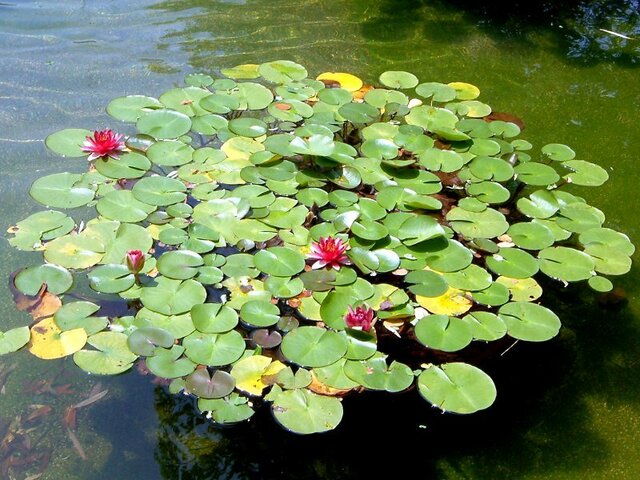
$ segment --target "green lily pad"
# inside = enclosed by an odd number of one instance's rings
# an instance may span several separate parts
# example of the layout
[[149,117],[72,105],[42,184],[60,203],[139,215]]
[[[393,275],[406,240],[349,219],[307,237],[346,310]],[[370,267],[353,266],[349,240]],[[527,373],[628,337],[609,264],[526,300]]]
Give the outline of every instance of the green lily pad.
[[93,132],[83,129],[65,129],[49,135],[45,140],[46,146],[53,152],[66,157],[82,157],[88,155],[85,151],[84,153],[81,148],[85,141],[87,136],[91,136]]
[[4,332],[0,332],[0,355],[2,355],[17,351],[28,343],[30,339],[30,330],[28,326],[24,326],[11,329]]
[[167,140],[169,141],[159,141],[150,146],[146,153],[147,156],[150,161],[157,165],[164,166],[170,166],[174,167],[184,165],[192,161],[194,152],[194,148],[179,141]]
[[623,255],[630,256],[634,254],[635,248],[627,236],[621,233],[608,228],[594,228],[582,232],[579,236],[579,240],[585,247],[596,246],[606,246],[618,251]]
[[431,99],[436,102],[448,102],[455,99],[457,95],[457,93],[455,89],[448,85],[436,82],[425,82],[427,83],[422,83],[416,87],[416,93],[422,97],[427,99]]
[[88,335],[92,335],[97,333],[106,328],[108,324],[108,317],[97,317],[91,316],[101,308],[92,302],[82,301],[78,301],[64,304],[55,312],[54,317],[55,322],[62,331],[73,330],[77,328],[84,328]]
[[344,369],[345,373],[349,378],[365,388],[373,390],[385,390],[389,392],[399,392],[406,389],[413,383],[414,377],[413,373],[407,365],[396,361],[387,366],[386,359],[384,355],[378,353],[371,358],[360,361],[350,360],[345,363]]
[[175,179],[158,176],[152,176],[143,178],[135,184],[132,191],[135,198],[140,201],[150,205],[161,206],[166,206],[175,204],[186,200],[186,186],[180,181]]
[[227,306],[217,303],[196,304],[191,310],[191,315],[194,325],[199,332],[206,333],[224,333],[234,328],[238,322],[238,315],[235,310]]
[[482,305],[493,306],[499,306],[505,304],[510,299],[510,292],[506,286],[494,282],[490,287],[481,291],[471,292],[471,295],[474,301]]
[[140,222],[146,219],[149,214],[156,210],[155,206],[137,200],[132,192],[127,190],[113,190],[99,200],[96,205],[97,211],[104,217],[108,219],[134,223]]
[[42,248],[42,241],[51,240],[66,234],[70,232],[75,226],[74,220],[61,212],[50,210],[46,211],[38,212],[17,223],[15,226],[9,229],[9,233],[15,234],[15,237],[9,239],[9,243],[13,246],[21,250],[31,251]]
[[379,79],[382,84],[390,88],[399,89],[404,89],[413,88],[417,86],[419,81],[417,77],[409,72],[401,71],[386,71],[380,75]]
[[280,318],[280,312],[277,306],[265,300],[252,300],[243,304],[240,311],[240,318],[248,324],[254,327],[267,327],[276,324]]
[[29,193],[33,199],[46,206],[57,208],[76,208],[87,204],[94,198],[95,192],[91,189],[81,184],[82,175],[67,173],[59,173],[42,177],[36,180],[32,185]]
[[156,286],[143,287],[140,299],[144,306],[155,312],[167,315],[175,315],[188,312],[196,305],[204,302],[207,296],[206,291],[200,283],[190,279],[182,281],[159,276],[156,280]]
[[220,424],[230,424],[235,423],[249,419],[255,413],[252,408],[248,404],[248,399],[239,395],[233,392],[229,397],[220,399],[198,399],[198,408],[204,412],[210,412],[212,420]]
[[550,229],[539,223],[525,222],[512,224],[509,228],[507,234],[518,247],[529,250],[540,250],[552,246],[555,242],[555,238]]
[[299,365],[306,367],[323,367],[331,364],[337,361],[346,353],[348,346],[346,338],[338,333],[327,330],[323,328],[307,326],[309,327],[300,327],[288,333],[284,338],[281,347],[283,355],[289,360]]
[[520,279],[528,278],[536,274],[539,268],[538,261],[532,256],[525,251],[514,248],[501,248],[498,253],[486,257],[486,263],[488,268],[497,274],[513,278]]
[[565,179],[571,183],[583,186],[590,186],[594,187],[603,185],[609,178],[607,171],[598,165],[589,162],[578,160],[569,160],[561,163],[561,166],[573,172],[563,176]]
[[185,348],[179,345],[175,345],[168,349],[159,347],[155,350],[154,355],[146,359],[146,365],[154,375],[165,378],[176,378],[188,375],[195,370],[196,364],[187,358],[181,356],[183,355]]
[[109,103],[106,109],[107,113],[114,118],[127,122],[136,122],[140,117],[153,110],[162,108],[163,106],[161,102],[155,98],[141,95],[129,95],[131,96],[120,97],[116,98]]
[[473,338],[473,330],[471,324],[463,319],[452,317],[445,315],[429,315],[420,319],[416,325],[415,330],[415,334],[418,341],[427,347],[442,351],[451,352],[460,350],[466,347],[470,343]]
[[75,363],[81,368],[87,372],[92,374],[107,375],[113,375],[121,373],[131,368],[134,362],[138,357],[129,350],[127,346],[127,335],[119,332],[100,332],[88,337],[87,343],[95,348],[95,350],[90,350],[84,349],[75,353],[73,357]]
[[169,331],[156,327],[141,327],[132,331],[127,340],[127,345],[131,352],[137,355],[149,357],[153,355],[157,346],[168,348],[174,344],[176,338]]
[[317,368],[313,369],[314,376],[322,383],[330,387],[338,389],[346,390],[358,387],[360,384],[347,377],[344,371],[344,367],[347,361],[346,357],[332,364],[325,367]]
[[15,278],[14,282],[17,289],[26,295],[35,296],[40,290],[43,284],[46,284],[48,292],[57,295],[64,293],[70,289],[73,284],[73,278],[70,272],[66,268],[52,264],[44,264],[26,268],[18,273]]
[[477,340],[488,341],[495,341],[505,336],[507,332],[507,328],[503,320],[497,315],[491,312],[479,311],[469,313],[462,319],[471,325],[473,338]]
[[283,391],[276,397],[272,406],[274,417],[283,427],[292,432],[300,434],[308,434],[324,432],[336,428],[342,419],[343,411],[341,401],[334,397],[328,397],[315,394],[305,389],[296,389]]
[[537,342],[549,340],[557,335],[561,326],[559,318],[551,310],[536,304],[528,302],[512,302],[502,306],[497,313],[507,326],[508,333],[511,337],[522,340]]
[[96,170],[101,174],[107,177],[115,179],[135,179],[144,176],[151,167],[151,163],[147,157],[139,153],[132,152],[123,154],[118,159],[110,158],[100,158],[95,161]]
[[200,272],[198,267],[202,266],[204,262],[203,258],[197,253],[187,250],[176,250],[163,253],[157,261],[157,268],[160,273],[166,277],[181,280],[185,280],[193,277]]
[[432,271],[424,270],[417,270],[409,273],[405,276],[405,281],[410,284],[411,284],[408,289],[414,294],[427,297],[437,297],[445,293],[448,289],[448,283],[442,275]]
[[575,152],[571,148],[566,145],[554,143],[543,146],[541,150],[544,155],[555,161],[565,161],[572,160],[575,156]]
[[235,380],[230,374],[221,370],[217,370],[211,376],[206,369],[198,369],[189,375],[185,380],[186,390],[200,398],[211,399],[217,399],[225,397],[233,392],[235,385]]
[[570,282],[585,280],[594,275],[595,263],[592,257],[585,253],[575,249],[567,247],[550,247],[539,252],[538,256],[539,260],[540,270],[550,277]]
[[462,362],[452,362],[438,366],[432,365],[423,371],[418,378],[418,388],[421,395],[434,406],[445,412],[451,412],[461,414],[468,414],[485,409],[492,405],[496,397],[496,389],[494,383],[488,375],[476,367]]
[[514,169],[516,175],[516,179],[528,185],[541,186],[547,186],[555,183],[560,180],[559,174],[550,166],[533,162],[528,162],[517,165]]
[[280,277],[290,277],[298,273],[303,270],[305,263],[304,257],[300,252],[284,247],[272,247],[260,251],[255,254],[254,259],[255,266],[261,271],[267,274]]
[[75,235],[66,235],[53,240],[48,244],[44,254],[45,259],[49,262],[65,268],[72,268],[79,269],[91,267],[101,261],[104,256],[105,248],[103,244],[85,236]]
[[456,272],[444,273],[443,275],[444,279],[449,286],[459,289],[469,291],[476,291],[483,290],[491,285],[492,281],[491,275],[484,269],[476,265],[472,264],[465,268]]
[[221,366],[231,364],[240,358],[245,350],[245,342],[241,334],[234,330],[228,332],[217,334],[210,334],[199,332],[194,332],[183,339],[183,344],[186,356],[192,361],[198,364],[213,366]]
[[285,83],[302,80],[307,77],[307,71],[303,66],[291,61],[283,60],[279,60],[261,64],[258,68],[258,73],[267,80],[274,83]]
[[138,131],[143,134],[146,134],[158,139],[175,139],[189,132],[192,124],[190,118],[186,115],[177,111],[168,109],[159,109],[147,113],[139,118],[136,124]]
[[459,207],[455,207],[449,211],[446,217],[449,222],[451,227],[457,232],[469,238],[491,238],[496,237],[506,232],[509,228],[509,224],[501,213],[496,210],[489,208],[481,212],[470,212]]

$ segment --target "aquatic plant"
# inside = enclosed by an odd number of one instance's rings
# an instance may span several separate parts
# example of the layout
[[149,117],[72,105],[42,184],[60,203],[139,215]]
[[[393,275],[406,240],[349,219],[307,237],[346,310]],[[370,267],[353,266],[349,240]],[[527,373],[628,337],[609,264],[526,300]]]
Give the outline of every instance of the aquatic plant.
[[[340,396],[363,390],[403,391],[414,386],[427,401],[442,411],[467,414],[490,407],[497,395],[493,380],[477,366],[487,357],[519,340],[537,342],[553,339],[561,327],[559,316],[541,304],[542,286],[583,282],[600,293],[613,289],[609,277],[628,272],[634,247],[625,235],[603,226],[604,215],[567,186],[600,187],[609,177],[603,167],[575,158],[574,150],[563,144],[548,144],[538,150],[520,136],[522,122],[479,101],[479,88],[466,83],[420,82],[411,72],[383,72],[375,85],[366,85],[352,74],[328,72],[311,79],[303,66],[286,60],[222,69],[219,76],[188,74],[185,87],[171,89],[157,98],[141,95],[116,98],[106,110],[115,119],[136,125],[122,150],[118,132],[66,129],[48,136],[46,146],[58,155],[91,159],[88,173],[55,173],[36,180],[29,191],[32,198],[52,209],[95,207],[96,217],[79,224],[64,212],[45,209],[12,226],[10,243],[18,249],[43,252],[45,263],[19,270],[12,279],[17,306],[33,315],[34,324],[7,331],[0,336],[1,354],[25,347],[40,358],[72,357],[77,366],[93,374],[120,374],[141,361],[152,374],[170,380],[170,391],[194,395],[201,411],[220,424],[250,419],[259,404],[270,403],[275,419],[290,431],[305,434],[335,429],[343,415]],[[108,146],[88,149],[91,140]]]

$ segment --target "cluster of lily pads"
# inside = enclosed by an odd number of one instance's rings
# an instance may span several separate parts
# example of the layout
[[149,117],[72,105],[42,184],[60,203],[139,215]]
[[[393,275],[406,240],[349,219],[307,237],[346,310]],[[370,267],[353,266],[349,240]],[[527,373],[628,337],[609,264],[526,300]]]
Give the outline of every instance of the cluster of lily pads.
[[[490,407],[496,396],[495,384],[485,372],[465,360],[468,349],[506,338],[538,342],[554,338],[561,325],[558,316],[538,302],[543,292],[538,280],[546,276],[561,283],[584,282],[597,291],[611,290],[610,276],[627,273],[634,247],[626,236],[603,226],[604,214],[563,186],[601,186],[609,177],[603,168],[575,157],[570,147],[554,143],[537,150],[520,136],[519,121],[477,100],[479,89],[467,83],[421,83],[411,72],[387,71],[371,86],[349,73],[326,72],[312,79],[303,66],[286,60],[222,69],[219,76],[188,74],[185,87],[171,89],[157,98],[138,95],[115,98],[106,109],[113,118],[136,126],[125,138],[111,130],[66,129],[48,136],[46,146],[65,157],[90,157],[88,173],[56,173],[36,180],[29,195],[51,209],[36,213],[12,227],[10,243],[20,250],[43,251],[44,262],[17,272],[14,288],[36,301],[45,294],[62,297],[61,307],[30,325],[0,335],[1,354],[24,347],[43,359],[71,355],[80,368],[94,374],[119,374],[142,360],[150,373],[171,380],[170,391],[195,395],[200,410],[220,424],[248,420],[257,405],[270,402],[275,419],[291,431],[305,434],[335,429],[342,417],[341,395],[360,390],[404,391],[414,386],[429,403],[444,411],[466,414]],[[61,210],[85,206],[95,207],[96,217],[79,223]]]

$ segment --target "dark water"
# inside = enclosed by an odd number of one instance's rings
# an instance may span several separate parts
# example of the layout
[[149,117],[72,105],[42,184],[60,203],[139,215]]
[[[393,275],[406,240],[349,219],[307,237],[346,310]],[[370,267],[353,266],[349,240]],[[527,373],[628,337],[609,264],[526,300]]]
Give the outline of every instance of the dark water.
[[[193,71],[215,72],[221,67],[283,58],[303,63],[312,75],[327,71],[347,71],[373,82],[385,69],[407,69],[424,81],[465,81],[479,86],[484,102],[525,119],[524,137],[537,145],[558,141],[572,146],[580,158],[598,163],[608,170],[612,179],[599,191],[580,192],[607,215],[608,224],[640,242],[640,191],[637,179],[640,137],[636,119],[640,110],[640,22],[639,1],[485,2],[397,0],[293,1],[246,0],[102,1],[8,0],[0,4],[0,226],[5,229],[41,207],[25,198],[30,182],[45,174],[86,169],[82,161],[56,158],[46,152],[42,141],[50,132],[69,127],[117,127],[102,111],[110,99],[127,94],[159,95]],[[628,479],[640,478],[640,276],[637,268],[615,283],[626,290],[627,301],[618,307],[602,307],[595,297],[573,288],[556,294],[551,300],[566,326],[556,340],[541,345],[521,344],[485,366],[500,390],[494,407],[468,418],[437,414],[414,392],[396,396],[373,394],[345,400],[345,418],[338,430],[322,436],[300,437],[282,432],[263,409],[249,424],[223,429],[213,427],[195,414],[188,399],[172,397],[135,372],[115,378],[96,378],[79,373],[70,359],[46,363],[23,353],[0,358],[5,368],[15,364],[0,395],[0,430],[15,417],[47,404],[52,412],[27,424],[34,454],[51,455],[41,479],[65,479],[378,478],[387,470],[396,475],[419,471],[420,478],[465,479]],[[105,399],[79,411],[76,435],[87,460],[75,450],[62,421],[66,407],[84,398],[99,383],[97,390],[109,389]],[[13,270],[38,261],[39,255],[14,251],[4,240],[0,244],[0,277],[7,278]],[[28,317],[15,311],[5,282],[0,283],[0,330],[26,323]],[[52,382],[54,394],[37,386],[43,379]],[[0,463],[7,455],[0,447]]]

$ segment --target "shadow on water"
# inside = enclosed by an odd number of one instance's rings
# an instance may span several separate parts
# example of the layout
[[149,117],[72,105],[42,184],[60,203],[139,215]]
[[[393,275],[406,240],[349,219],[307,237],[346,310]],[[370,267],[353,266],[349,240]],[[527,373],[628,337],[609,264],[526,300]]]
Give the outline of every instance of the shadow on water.
[[[402,42],[414,43],[411,53],[426,47],[437,53],[438,45],[446,45],[448,49],[463,44],[481,32],[503,49],[535,47],[548,51],[561,60],[577,66],[590,66],[604,62],[627,68],[640,66],[640,0],[514,0],[479,1],[473,0],[386,0],[371,3],[359,0],[340,2],[273,2],[261,0],[244,0],[229,2],[196,0],[185,2],[170,0],[157,3],[151,8],[185,14],[185,30],[171,33],[165,37],[168,46],[177,40],[192,55],[191,63],[195,68],[206,69],[212,66],[211,56],[238,57],[240,61],[262,61],[266,58],[286,57],[309,66],[315,62],[314,57],[324,57],[338,64],[357,55],[359,65],[386,43],[399,44],[399,59],[408,49]],[[337,32],[353,37],[346,41],[341,41]]]
[[487,411],[468,416],[443,415],[428,406],[415,391],[393,395],[373,392],[344,399],[345,416],[337,431],[308,437],[289,434],[276,425],[267,408],[261,408],[251,422],[221,429],[202,417],[188,397],[170,395],[159,386],[155,391],[155,403],[160,423],[155,457],[159,464],[163,479],[254,478],[313,479],[377,477],[387,470],[399,475],[419,470],[422,478],[480,478],[503,479],[524,478],[532,472],[576,478],[584,471],[597,471],[610,461],[610,447],[593,424],[599,409],[628,405],[636,409],[640,404],[640,325],[625,305],[601,307],[594,296],[581,294],[578,288],[563,290],[550,299],[565,322],[561,335],[547,344],[521,344],[483,365],[496,382],[499,392],[497,403]]
[[[375,40],[396,41],[409,38],[415,34],[436,44],[454,44],[467,41],[478,29],[505,47],[518,43],[522,46],[540,46],[573,64],[588,66],[603,62],[610,62],[622,67],[640,67],[640,2],[636,0],[570,0],[562,2],[545,0],[502,0],[490,1],[458,0],[386,0],[381,2],[377,14],[366,20],[361,26],[362,33],[365,37]],[[540,34],[545,35],[545,41],[540,41]]]

